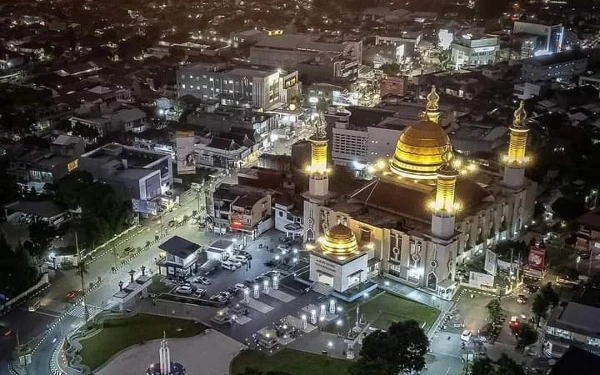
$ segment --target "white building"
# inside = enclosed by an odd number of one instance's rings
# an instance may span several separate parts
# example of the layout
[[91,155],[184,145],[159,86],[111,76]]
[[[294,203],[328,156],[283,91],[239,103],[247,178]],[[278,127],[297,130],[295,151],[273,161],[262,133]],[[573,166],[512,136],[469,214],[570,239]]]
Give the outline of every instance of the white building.
[[497,54],[500,48],[497,37],[488,36],[474,31],[472,32],[464,32],[459,35],[455,36],[453,43],[451,45],[452,54],[451,55],[451,62],[455,69],[474,67],[495,63]]
[[189,95],[202,99],[219,99],[223,105],[242,106],[246,103],[252,107],[267,110],[286,104],[290,100],[296,97],[300,91],[297,71],[284,72],[280,69],[248,67],[240,68],[233,68],[223,65],[195,64],[180,69],[177,74],[178,97]]

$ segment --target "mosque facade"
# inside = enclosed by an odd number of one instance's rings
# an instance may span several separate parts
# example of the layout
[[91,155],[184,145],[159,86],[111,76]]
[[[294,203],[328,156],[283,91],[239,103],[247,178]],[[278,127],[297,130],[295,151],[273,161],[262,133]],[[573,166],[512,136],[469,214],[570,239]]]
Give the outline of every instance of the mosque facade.
[[328,181],[331,171],[328,167],[326,125],[323,113],[319,113],[316,122],[316,132],[311,138],[311,161],[308,167],[309,189],[304,195],[304,246],[311,251],[310,279],[341,294],[376,275],[383,275],[449,300],[458,287],[457,265],[475,254],[479,254],[500,240],[513,238],[532,220],[535,201],[536,184],[525,177],[525,170],[529,162],[527,151],[528,130],[523,101],[515,112],[510,131],[509,151],[503,158],[504,171],[488,169],[483,165],[469,161],[454,153],[449,137],[439,124],[440,115],[438,95],[434,86],[427,98],[427,104],[421,120],[405,128],[398,140],[394,155],[374,177],[349,195],[341,197],[330,191]]

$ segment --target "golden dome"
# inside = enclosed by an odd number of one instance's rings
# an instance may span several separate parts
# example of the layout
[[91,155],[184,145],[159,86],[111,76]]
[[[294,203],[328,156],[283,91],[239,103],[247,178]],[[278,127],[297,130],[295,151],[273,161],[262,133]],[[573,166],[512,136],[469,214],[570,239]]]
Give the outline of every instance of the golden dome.
[[351,229],[345,225],[341,224],[337,224],[329,229],[320,241],[320,248],[324,254],[335,257],[341,260],[343,260],[358,253],[358,244],[355,236]]
[[393,173],[400,176],[418,179],[436,179],[438,169],[445,163],[445,158],[449,160],[452,156],[450,140],[448,136],[442,128],[437,124],[431,121],[421,120],[405,129],[398,140],[394,156],[389,167]]

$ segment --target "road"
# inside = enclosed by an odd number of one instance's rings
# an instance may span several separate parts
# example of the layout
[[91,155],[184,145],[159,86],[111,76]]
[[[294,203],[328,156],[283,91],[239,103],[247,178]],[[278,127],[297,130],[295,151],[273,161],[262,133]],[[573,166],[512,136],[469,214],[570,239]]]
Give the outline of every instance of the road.
[[[68,291],[81,289],[80,279],[74,270],[58,270],[51,278],[51,287],[41,295],[41,308],[35,312],[29,312],[26,305],[0,317],[0,324],[10,327],[18,335],[21,344],[30,342],[34,344],[46,332],[48,327],[62,314],[71,308],[72,304],[66,297]],[[90,293],[86,298],[90,311],[98,311],[107,307],[111,297],[118,288],[118,281],[127,281],[130,277],[128,273],[131,269],[139,271],[143,265],[155,273],[156,268],[153,264],[154,257],[158,257],[157,243],[123,266],[115,273],[110,272],[115,263],[115,257],[111,246],[103,254],[88,262],[88,271],[85,275],[85,283],[94,282],[100,277],[102,281],[99,287]],[[174,229],[167,228],[169,222],[197,210],[198,204],[195,192],[182,195],[180,206],[176,206],[173,211],[164,213],[161,218],[162,224],[157,218],[146,220],[142,227],[134,229],[132,233],[124,236],[126,241],[116,240],[115,251],[120,254],[125,247],[143,247],[148,241],[152,241],[161,230],[171,233],[182,233],[197,232],[193,239],[203,244],[211,240],[211,235],[200,231],[190,224]],[[50,339],[44,341],[34,355],[30,374],[48,374],[49,358],[56,344]],[[60,337],[69,332],[83,320],[83,306],[78,306],[52,330],[49,337]],[[17,335],[0,338],[0,363],[6,364],[16,344]],[[0,365],[0,374],[6,373],[6,365]],[[201,194],[199,205],[203,206],[203,198]],[[121,267],[121,261],[117,260],[117,265]]]
[[[217,235],[199,230],[196,225],[186,224],[180,227],[170,228],[168,223],[187,215],[191,215],[193,211],[204,208],[204,194],[197,194],[194,190],[181,194],[179,204],[174,207],[172,211],[163,213],[158,217],[142,220],[141,225],[115,241],[109,246],[90,257],[85,278],[86,290],[89,283],[101,280],[99,287],[91,292],[86,297],[88,309],[92,314],[111,306],[111,297],[118,289],[119,280],[126,282],[130,279],[129,270],[135,270],[139,275],[142,265],[151,273],[157,271],[153,260],[158,257],[158,242],[122,266],[120,256],[125,248],[143,247],[161,233],[177,234],[203,245],[214,239]],[[51,277],[51,286],[40,296],[41,308],[34,312],[29,312],[26,305],[0,317],[0,325],[8,327],[17,334],[7,337],[0,337],[0,375],[9,374],[7,366],[18,340],[22,344],[28,343],[35,346],[45,334],[49,339],[41,341],[29,368],[30,374],[47,374],[52,353],[62,338],[83,322],[83,305],[74,306],[65,296],[72,290],[81,290],[81,281],[75,270],[57,270]],[[237,184],[237,171],[230,171],[229,175],[217,177],[211,184],[212,188],[224,182],[232,184]],[[295,140],[282,140],[275,142],[274,153],[284,153]],[[302,129],[301,133],[306,136],[308,129]],[[116,266],[117,270],[114,274],[111,269]],[[249,163],[246,168],[255,163]]]

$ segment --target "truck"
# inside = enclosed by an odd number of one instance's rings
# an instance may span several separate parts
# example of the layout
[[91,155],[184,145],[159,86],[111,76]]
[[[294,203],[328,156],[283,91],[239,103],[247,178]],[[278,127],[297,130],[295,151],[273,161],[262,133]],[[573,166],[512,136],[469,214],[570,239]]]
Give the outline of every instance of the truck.
[[204,275],[209,275],[215,272],[215,271],[220,265],[220,261],[216,259],[208,259],[200,268],[200,273]]

